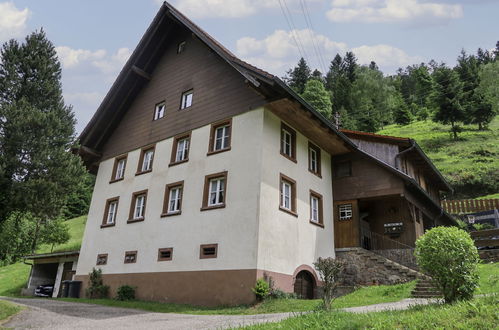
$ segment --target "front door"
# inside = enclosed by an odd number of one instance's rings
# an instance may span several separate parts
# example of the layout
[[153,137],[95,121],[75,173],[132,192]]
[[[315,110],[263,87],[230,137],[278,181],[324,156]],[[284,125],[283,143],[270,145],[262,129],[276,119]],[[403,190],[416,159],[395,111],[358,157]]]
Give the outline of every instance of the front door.
[[294,293],[299,297],[305,299],[313,299],[314,297],[314,279],[310,273],[306,271],[302,271],[297,274],[295,281],[294,288]]

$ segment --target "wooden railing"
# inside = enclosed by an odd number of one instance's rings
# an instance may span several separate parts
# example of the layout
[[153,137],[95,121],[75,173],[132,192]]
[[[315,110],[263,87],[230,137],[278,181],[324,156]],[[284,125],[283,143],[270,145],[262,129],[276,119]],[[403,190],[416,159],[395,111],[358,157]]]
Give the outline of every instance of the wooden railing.
[[480,247],[498,247],[499,245],[499,229],[491,229],[489,230],[484,230],[471,232],[470,235],[473,239],[475,243],[475,246]]
[[465,199],[463,200],[442,200],[441,204],[445,211],[451,214],[462,214],[479,212],[492,210],[499,209],[499,199],[484,199],[480,200],[470,199]]

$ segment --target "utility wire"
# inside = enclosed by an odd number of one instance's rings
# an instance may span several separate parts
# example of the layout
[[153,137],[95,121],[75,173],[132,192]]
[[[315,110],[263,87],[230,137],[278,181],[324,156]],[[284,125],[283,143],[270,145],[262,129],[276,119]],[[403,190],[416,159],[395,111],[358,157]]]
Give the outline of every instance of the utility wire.
[[[278,0],[279,4],[280,7],[284,17],[290,30],[291,35],[299,52],[301,57],[304,58],[306,58],[305,57],[301,49],[297,39],[294,34],[292,28],[292,26],[290,22],[283,6],[280,0]],[[283,1],[285,0],[282,0]]]
[[314,30],[312,21],[310,17],[310,15],[306,1],[302,0],[300,0],[300,4],[302,12],[304,16],[309,32],[310,37],[312,41],[314,49],[319,65],[323,71],[323,74],[326,75],[327,73],[327,68],[323,57],[322,52],[314,37],[312,33]]

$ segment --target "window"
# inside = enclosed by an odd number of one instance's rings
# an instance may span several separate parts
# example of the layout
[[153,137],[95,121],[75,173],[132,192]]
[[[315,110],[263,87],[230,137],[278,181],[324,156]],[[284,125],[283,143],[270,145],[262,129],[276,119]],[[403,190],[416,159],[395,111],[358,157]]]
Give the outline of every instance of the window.
[[166,185],[165,193],[165,197],[164,201],[162,217],[167,216],[173,215],[177,215],[181,213],[182,198],[183,188],[183,181],[182,181]]
[[310,191],[310,222],[317,225],[322,226],[323,226],[323,200],[322,195],[318,193],[311,190]]
[[280,176],[280,204],[279,209],[295,216],[297,216],[296,209],[296,182],[290,178],[282,174]]
[[152,171],[153,162],[155,147],[154,146],[150,147],[142,148],[141,153],[139,160],[139,164],[136,175],[147,173],[151,171]]
[[142,190],[144,191],[135,192],[132,196],[131,206],[130,211],[128,223],[132,222],[143,221],[145,216],[145,212],[147,197],[147,190]]
[[224,151],[230,150],[231,144],[231,126],[232,120],[230,119],[212,125],[211,129],[210,138],[209,149],[208,154],[216,153]]
[[182,94],[181,101],[181,105],[180,109],[184,109],[189,107],[192,106],[193,98],[193,90],[190,90],[183,93]]
[[186,42],[184,41],[180,42],[177,46],[177,54],[178,54],[182,53],[185,49]]
[[217,257],[218,244],[205,244],[200,246],[200,259],[214,258],[218,258]]
[[336,177],[338,178],[343,177],[347,177],[352,175],[351,162],[349,161],[342,161],[344,162],[339,162],[334,165],[335,178]]
[[97,258],[96,265],[105,265],[107,264],[108,254],[98,254]]
[[119,157],[118,156],[115,160],[113,168],[112,175],[110,183],[118,181],[123,179],[125,174],[126,163],[127,159],[127,155]]
[[159,249],[158,250],[158,261],[168,261],[172,260],[173,250],[173,248],[161,248]]
[[165,113],[165,103],[164,101],[155,105],[154,118],[154,120],[157,120],[163,118]]
[[281,154],[292,161],[296,162],[296,132],[288,126],[281,122],[281,145],[280,150]]
[[119,197],[115,197],[107,200],[106,203],[103,219],[101,226],[101,228],[104,227],[114,226],[116,222],[116,218],[117,212],[118,207]]
[[343,205],[339,205],[338,212],[339,210],[339,220],[348,220],[352,219],[353,215],[352,208],[352,204],[341,204]]
[[171,166],[188,161],[189,152],[190,144],[190,140],[191,132],[181,135],[175,137],[173,143],[170,165]]
[[137,251],[126,251],[125,254],[124,263],[135,263],[137,259]]
[[310,142],[309,141],[309,146],[308,150],[309,156],[309,171],[314,174],[320,177],[321,177],[321,149],[315,145]]
[[209,175],[205,177],[205,182],[203,194],[203,205],[201,209],[202,210],[212,209],[225,207],[225,202],[227,186],[227,172],[221,172],[215,174]]

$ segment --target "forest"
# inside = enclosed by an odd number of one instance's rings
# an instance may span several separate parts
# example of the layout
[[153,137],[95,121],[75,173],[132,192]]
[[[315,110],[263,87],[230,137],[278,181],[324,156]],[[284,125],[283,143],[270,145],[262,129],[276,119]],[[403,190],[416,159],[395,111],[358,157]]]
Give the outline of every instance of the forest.
[[331,62],[327,73],[311,70],[304,58],[300,59],[295,67],[289,70],[283,80],[327,118],[338,124],[341,128],[372,132],[376,132],[393,123],[405,125],[418,120],[429,120],[448,125],[453,139],[458,139],[463,125],[476,125],[479,130],[485,130],[499,111],[499,40],[492,51],[478,49],[475,54],[467,53],[464,49],[457,56],[457,62],[454,67],[432,60],[427,63],[414,64],[397,70],[396,74],[388,75],[383,74],[374,61],[367,65],[358,65],[355,53],[347,52],[342,56],[338,53]]

